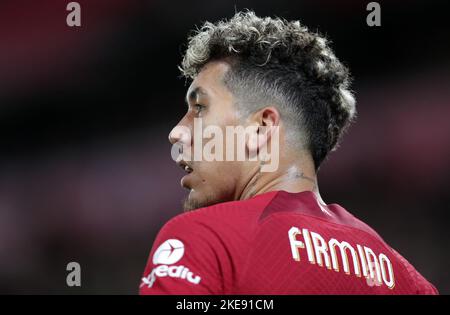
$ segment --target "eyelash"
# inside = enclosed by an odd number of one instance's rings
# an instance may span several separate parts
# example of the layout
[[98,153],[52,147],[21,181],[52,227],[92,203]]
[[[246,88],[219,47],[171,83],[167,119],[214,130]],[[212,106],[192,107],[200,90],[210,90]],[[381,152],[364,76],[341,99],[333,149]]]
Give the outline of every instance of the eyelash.
[[199,104],[195,104],[193,107],[195,108],[195,112],[198,114],[200,114],[202,110],[203,110],[205,106]]

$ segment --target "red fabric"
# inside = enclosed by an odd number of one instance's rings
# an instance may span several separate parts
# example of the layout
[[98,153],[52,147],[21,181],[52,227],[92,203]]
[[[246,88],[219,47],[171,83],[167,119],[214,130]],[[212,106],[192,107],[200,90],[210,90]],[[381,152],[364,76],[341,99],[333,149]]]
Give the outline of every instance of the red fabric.
[[[283,191],[276,191],[255,196],[248,200],[223,203],[179,215],[168,222],[158,234],[148,260],[140,287],[140,294],[438,294],[437,290],[402,257],[384,242],[376,232],[338,205],[321,205],[312,192],[290,193]],[[344,259],[338,247],[334,247],[338,271],[332,266],[331,239],[341,242],[345,241],[358,253],[357,249],[359,244],[364,254],[357,256],[356,268],[351,251],[347,250],[348,272],[344,272]],[[313,242],[310,254],[307,250],[307,235],[311,239],[313,234],[318,246],[323,245],[319,239],[324,241],[327,253],[317,252]],[[288,231],[297,228],[301,233],[290,237]],[[371,278],[366,260],[371,260],[373,273]],[[367,248],[376,256],[365,256],[363,248]],[[301,242],[303,246],[292,247],[293,240]],[[383,255],[387,258],[378,261],[379,269],[374,261]],[[294,260],[295,249],[299,255],[300,260]],[[314,263],[310,263],[309,256],[312,252]],[[363,273],[363,263],[366,267],[367,277]],[[391,265],[393,275],[389,272],[388,261]],[[319,255],[323,266],[319,266]]]

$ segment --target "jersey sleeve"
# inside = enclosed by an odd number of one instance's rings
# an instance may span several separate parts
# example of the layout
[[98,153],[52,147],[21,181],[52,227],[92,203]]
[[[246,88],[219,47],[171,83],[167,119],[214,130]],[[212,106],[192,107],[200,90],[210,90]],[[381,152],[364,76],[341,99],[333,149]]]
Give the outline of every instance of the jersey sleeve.
[[392,250],[395,255],[404,266],[405,267],[413,282],[416,289],[416,294],[421,295],[438,295],[439,293],[437,289],[418,272],[405,258],[393,249]]
[[197,215],[192,215],[188,213],[176,217],[167,223],[159,232],[151,250],[140,286],[140,295],[185,294],[223,294],[224,275],[222,271],[229,268],[229,261],[226,249],[223,242],[213,228],[199,219]]

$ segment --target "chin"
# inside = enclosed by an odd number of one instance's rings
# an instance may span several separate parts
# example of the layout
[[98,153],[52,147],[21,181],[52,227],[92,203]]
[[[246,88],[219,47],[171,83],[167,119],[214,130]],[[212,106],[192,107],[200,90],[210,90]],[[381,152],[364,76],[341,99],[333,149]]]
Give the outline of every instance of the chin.
[[213,205],[217,203],[222,202],[217,198],[213,196],[215,195],[204,195],[195,190],[191,190],[191,191],[184,201],[183,203],[183,207],[185,212],[191,211],[196,209],[205,207]]

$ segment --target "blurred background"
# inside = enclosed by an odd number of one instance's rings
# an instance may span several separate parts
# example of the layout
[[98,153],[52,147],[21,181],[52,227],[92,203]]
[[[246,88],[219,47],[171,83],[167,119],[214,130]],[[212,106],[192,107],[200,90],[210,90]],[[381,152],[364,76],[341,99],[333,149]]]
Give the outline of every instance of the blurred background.
[[[206,20],[213,21],[233,15],[235,11],[250,7],[259,15],[281,16],[290,19],[299,19],[311,29],[320,31],[331,39],[337,56],[349,66],[355,79],[353,87],[357,97],[359,116],[339,148],[322,167],[319,177],[322,196],[327,203],[339,203],[378,231],[386,241],[403,255],[443,293],[450,294],[449,212],[450,138],[450,52],[448,13],[443,1],[381,1],[381,27],[367,27],[367,1],[267,0],[232,1],[80,0],[82,26],[71,28],[66,25],[68,0],[1,0],[0,7],[0,293],[16,294],[37,293],[136,294],[147,257],[157,232],[167,220],[181,212],[181,201],[185,194],[179,183],[183,172],[172,162],[167,134],[184,113],[185,80],[180,79],[178,68],[188,32]],[[81,264],[82,285],[79,289],[66,287],[66,266],[71,260]]]

